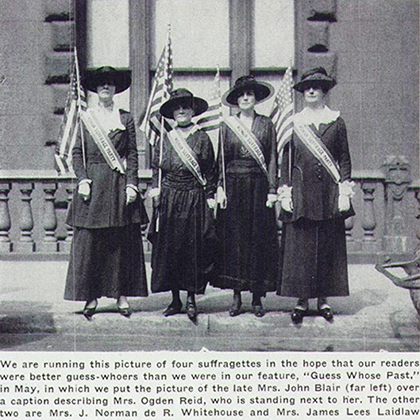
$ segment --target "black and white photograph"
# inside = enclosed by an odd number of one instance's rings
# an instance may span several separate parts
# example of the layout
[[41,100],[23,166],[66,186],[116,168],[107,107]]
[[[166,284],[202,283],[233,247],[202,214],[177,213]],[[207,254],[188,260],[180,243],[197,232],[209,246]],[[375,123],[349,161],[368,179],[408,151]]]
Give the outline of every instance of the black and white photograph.
[[[127,417],[220,418],[334,418],[416,418],[420,404],[420,277],[419,0],[0,0],[0,375],[0,416],[52,418],[58,417],[113,418]],[[89,369],[123,374],[124,378],[89,377]],[[93,384],[109,385],[109,406]],[[59,403],[51,396],[84,395]],[[298,401],[306,392],[316,400]]]

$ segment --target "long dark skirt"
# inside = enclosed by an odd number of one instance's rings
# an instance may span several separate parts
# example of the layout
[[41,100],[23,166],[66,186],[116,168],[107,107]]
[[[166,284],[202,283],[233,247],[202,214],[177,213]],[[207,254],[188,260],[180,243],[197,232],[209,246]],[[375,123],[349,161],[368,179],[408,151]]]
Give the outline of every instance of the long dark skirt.
[[[153,293],[175,290],[182,290],[199,294],[203,294],[214,267],[214,255],[216,243],[214,220],[210,210],[207,205],[204,190],[199,186],[192,187],[181,183],[172,182],[171,186],[165,185],[162,188],[159,211],[155,213],[151,225],[158,224],[158,233],[150,235],[153,239],[152,260],[152,278],[151,285]],[[155,219],[158,213],[158,220]]]
[[241,291],[249,291],[265,296],[266,292],[275,291],[278,282],[279,272],[279,246],[278,233],[275,210],[266,207],[268,185],[266,177],[262,174],[244,173],[246,174],[227,174],[227,209],[219,211],[217,223],[217,234],[221,243],[217,260],[217,278],[211,283],[216,287]]
[[144,297],[148,295],[144,257],[140,224],[133,224],[123,227],[96,229],[75,228],[71,251],[64,298],[68,300],[83,301],[102,297],[117,298],[121,296],[140,296]]
[[303,298],[312,298],[334,296],[349,296],[346,243],[344,219],[338,218],[322,221],[313,221],[302,218],[295,222],[283,224],[284,246],[284,256],[281,286],[277,289],[277,294],[284,296]]

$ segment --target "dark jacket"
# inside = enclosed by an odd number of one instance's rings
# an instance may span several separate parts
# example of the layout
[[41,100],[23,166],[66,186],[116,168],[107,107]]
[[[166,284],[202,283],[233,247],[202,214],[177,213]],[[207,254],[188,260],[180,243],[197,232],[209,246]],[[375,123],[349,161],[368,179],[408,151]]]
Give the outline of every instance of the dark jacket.
[[134,203],[126,205],[126,184],[138,185],[138,160],[134,122],[130,113],[120,110],[121,121],[127,130],[115,130],[108,134],[122,160],[126,160],[126,170],[124,175],[110,168],[86,128],[82,124],[86,164],[85,169],[82,148],[82,137],[80,131],[72,152],[74,170],[79,182],[84,179],[91,179],[91,195],[89,201],[84,201],[75,190],[73,201],[67,219],[68,224],[75,227],[90,228],[100,228],[119,227],[134,223],[141,223],[141,211],[142,205],[140,195]]
[[[155,142],[153,159],[152,163],[153,173],[152,188],[158,187],[159,167],[162,169],[162,179],[164,185],[168,177],[176,177],[188,184],[195,185],[198,187],[202,186],[199,182],[183,162],[171,144],[166,135],[164,135],[162,149],[163,150],[161,163],[160,160],[160,142]],[[213,198],[216,189],[217,173],[213,147],[209,137],[203,130],[197,130],[186,139],[187,143],[196,155],[201,172],[207,183],[204,189],[207,198]]]
[[[231,129],[223,122],[221,126],[220,134],[224,147],[224,158],[227,176],[237,173],[262,173],[262,170],[256,161]],[[256,113],[252,127],[252,132],[260,141],[269,176],[268,177],[268,192],[276,194],[277,185],[277,164],[276,135],[274,126],[270,118]],[[220,152],[218,157],[219,163],[219,185],[222,185],[222,178],[223,174],[222,167],[222,155]]]
[[[284,222],[293,222],[303,217],[312,220],[326,220],[339,217],[348,217],[354,215],[353,207],[346,213],[340,213],[338,209],[338,196],[339,192],[338,185],[322,165],[304,145],[293,134],[291,157],[291,180],[289,174],[289,164],[290,160],[289,145],[286,146],[283,155],[280,185],[292,185],[293,213],[282,212],[281,217]],[[321,124],[319,130],[315,130],[333,157],[338,166],[342,182],[350,179],[351,171],[351,161],[348,144],[346,127],[343,119],[340,117],[335,121],[329,124]]]

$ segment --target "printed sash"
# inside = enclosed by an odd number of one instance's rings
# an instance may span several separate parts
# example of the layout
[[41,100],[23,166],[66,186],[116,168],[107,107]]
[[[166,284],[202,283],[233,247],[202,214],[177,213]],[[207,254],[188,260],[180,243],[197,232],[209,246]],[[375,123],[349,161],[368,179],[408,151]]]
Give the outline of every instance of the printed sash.
[[294,127],[295,132],[300,140],[307,148],[313,155],[323,166],[331,176],[336,183],[339,183],[340,177],[339,169],[332,156],[330,152],[322,142],[321,140],[313,131],[308,125],[304,124],[296,124]]
[[229,116],[231,117],[225,118],[225,122],[228,126],[234,133],[236,135],[259,165],[264,173],[268,178],[269,176],[264,156],[261,149],[261,144],[255,135],[246,127],[242,123],[237,116]]
[[81,118],[91,136],[101,152],[106,161],[111,168],[116,170],[122,174],[125,174],[124,165],[118,153],[110,139],[105,131],[96,119],[93,114],[93,113],[88,110],[81,113]]
[[[207,182],[203,176],[198,162],[197,161],[197,157],[186,141],[182,136],[177,130],[178,129],[174,129],[166,133],[171,144],[181,160],[185,165],[198,180],[202,186],[206,186]],[[199,128],[195,126],[189,135],[191,135],[196,132]]]

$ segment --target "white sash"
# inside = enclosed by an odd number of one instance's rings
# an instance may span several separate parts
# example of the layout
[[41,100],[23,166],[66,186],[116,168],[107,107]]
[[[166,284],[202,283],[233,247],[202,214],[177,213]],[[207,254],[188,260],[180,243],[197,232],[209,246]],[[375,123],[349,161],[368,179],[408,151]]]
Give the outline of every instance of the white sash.
[[106,161],[111,168],[116,170],[122,174],[125,174],[124,166],[122,160],[110,139],[105,131],[96,119],[93,113],[88,110],[81,113],[81,118],[91,136],[95,143],[98,147]]
[[[198,180],[202,186],[206,186],[207,182],[203,176],[198,161],[197,163],[196,155],[183,137],[176,128],[167,133],[168,138],[171,144],[181,160],[185,165]],[[200,127],[195,126],[189,135],[194,134]]]
[[308,125],[304,124],[297,124],[293,127],[298,137],[307,148],[313,155],[323,166],[331,176],[336,183],[339,183],[340,177],[339,169],[332,156],[330,152],[322,142],[319,138]]
[[259,141],[255,135],[246,127],[242,123],[237,116],[229,116],[231,117],[225,118],[225,122],[228,126],[234,133],[236,135],[259,165],[264,173],[268,177],[269,176],[264,156],[261,149],[261,145]]

